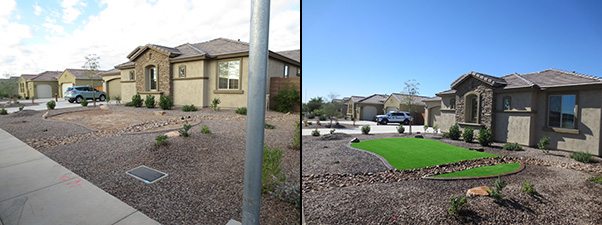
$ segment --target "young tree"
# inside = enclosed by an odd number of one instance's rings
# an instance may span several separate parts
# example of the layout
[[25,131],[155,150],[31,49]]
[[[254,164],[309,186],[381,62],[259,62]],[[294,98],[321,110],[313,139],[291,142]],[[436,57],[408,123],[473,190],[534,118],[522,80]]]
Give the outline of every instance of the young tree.
[[[404,90],[403,92],[407,95],[404,97],[404,101],[408,106],[408,111],[411,117],[413,114],[412,107],[419,93],[419,87],[420,83],[419,83],[415,80],[411,79],[413,80],[409,80],[404,83]],[[413,116],[412,118],[409,122],[409,134],[412,134],[412,126]]]
[[[92,83],[92,88],[95,89],[95,84],[94,75],[98,73],[98,70],[100,66],[100,57],[95,54],[90,54],[87,56],[85,56],[85,63],[82,67],[82,68],[87,70],[86,72],[88,77]],[[96,91],[94,91],[93,94],[93,105],[95,108],[96,104]]]
[[309,102],[307,104],[307,110],[310,112],[312,112],[318,109],[322,108],[322,106],[324,103],[324,99],[321,97],[313,97],[315,98],[311,98]]

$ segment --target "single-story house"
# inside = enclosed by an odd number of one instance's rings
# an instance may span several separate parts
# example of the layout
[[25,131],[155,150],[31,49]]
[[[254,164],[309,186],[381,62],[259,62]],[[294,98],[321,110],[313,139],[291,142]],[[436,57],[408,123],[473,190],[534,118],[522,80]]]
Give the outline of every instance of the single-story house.
[[116,97],[122,98],[121,97],[121,72],[117,69],[112,69],[110,70],[105,72],[101,72],[100,75],[102,77],[103,83],[103,89],[111,99],[116,99]]
[[[441,97],[434,97],[432,98],[424,99],[423,101],[425,104],[425,113],[424,124],[430,127],[434,127],[438,123],[437,118],[440,118],[441,113],[440,108],[441,110]],[[437,127],[439,126],[438,124]]]
[[440,114],[435,116],[435,124],[444,131],[448,131],[451,125],[457,123],[463,129],[468,127],[476,129],[491,128],[495,142],[514,142],[528,146],[536,146],[539,140],[544,137],[550,137],[550,148],[562,150],[587,152],[595,155],[602,156],[602,79],[598,77],[552,69],[539,72],[520,74],[515,73],[501,77],[497,77],[477,72],[471,72],[461,76],[451,84],[451,89],[437,94],[440,98]]
[[[385,113],[391,111],[403,111],[410,112],[410,107],[408,103],[408,95],[400,93],[393,93],[384,101],[384,110],[380,113]],[[420,124],[424,124],[425,103],[422,101],[430,97],[422,96],[414,96],[412,102],[411,107],[411,115],[414,119],[411,124],[419,125]]]
[[66,91],[68,87],[77,86],[90,86],[95,88],[98,90],[104,90],[102,84],[103,86],[103,80],[99,74],[106,71],[96,71],[85,69],[65,69],[58,78],[58,85],[60,88],[60,97],[63,97],[63,95]]
[[284,77],[294,77],[292,76],[301,77],[301,53],[300,49],[296,49],[298,50],[292,50],[276,52],[279,54],[299,62],[299,67],[295,67],[295,70],[290,70],[290,76],[289,75],[289,73],[285,73]]
[[357,102],[365,98],[366,97],[360,96],[351,96],[350,98],[349,96],[345,104],[347,108],[347,110],[346,117],[351,119],[358,118],[353,116],[356,115],[357,115],[355,105]]
[[[154,96],[157,101],[162,94],[171,97],[175,105],[185,105],[192,104],[203,107],[208,107],[215,98],[220,99],[220,107],[227,108],[246,107],[248,90],[249,44],[244,42],[222,38],[194,44],[187,43],[174,47],[168,47],[152,44],[137,47],[126,57],[130,60],[114,67],[120,71],[121,77],[121,94],[124,102],[130,101],[131,97],[136,94],[141,94],[143,99],[148,95]],[[293,73],[300,73],[300,62],[269,50],[268,59],[268,74],[266,96],[269,92],[269,77],[289,77]]]
[[355,118],[359,118],[359,120],[375,121],[377,115],[384,112],[384,103],[389,96],[381,94],[374,94],[369,96],[358,101],[354,104],[356,116]]
[[38,75],[34,74],[22,74],[19,79],[18,82],[18,93],[21,98],[25,99],[29,99],[31,95],[29,94],[33,92],[30,92],[29,89],[29,82],[32,81],[30,80]]
[[28,99],[33,97],[37,99],[42,98],[53,98],[58,93],[57,78],[61,73],[61,71],[46,71],[36,75],[27,74],[23,74],[19,80],[19,95],[24,98]]

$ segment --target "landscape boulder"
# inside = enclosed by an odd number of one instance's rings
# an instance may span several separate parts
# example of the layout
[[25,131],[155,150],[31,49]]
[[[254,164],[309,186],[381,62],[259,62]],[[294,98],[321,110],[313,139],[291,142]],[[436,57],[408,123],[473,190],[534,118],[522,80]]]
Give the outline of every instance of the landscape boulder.
[[164,111],[156,111],[155,110],[154,115],[161,116],[165,115],[167,113]]
[[166,135],[166,136],[170,138],[176,137],[180,136],[180,135],[178,131],[172,131],[164,134]]
[[488,196],[491,189],[489,187],[485,186],[480,186],[478,187],[472,188],[468,190],[467,189],[466,195],[467,197],[484,196]]
[[107,105],[102,104],[101,106],[100,104],[100,109],[103,110],[109,110],[109,106]]
[[361,141],[357,138],[354,138],[350,141],[353,143],[357,143]]
[[42,118],[45,119],[48,117],[49,111],[48,111],[42,115]]

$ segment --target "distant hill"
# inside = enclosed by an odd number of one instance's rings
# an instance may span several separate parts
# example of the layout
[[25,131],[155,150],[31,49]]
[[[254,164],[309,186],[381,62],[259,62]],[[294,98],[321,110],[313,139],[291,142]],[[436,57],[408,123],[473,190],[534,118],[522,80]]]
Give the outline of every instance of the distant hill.
[[0,79],[0,98],[9,98],[7,97],[18,95],[18,81],[19,77],[11,77],[7,79]]

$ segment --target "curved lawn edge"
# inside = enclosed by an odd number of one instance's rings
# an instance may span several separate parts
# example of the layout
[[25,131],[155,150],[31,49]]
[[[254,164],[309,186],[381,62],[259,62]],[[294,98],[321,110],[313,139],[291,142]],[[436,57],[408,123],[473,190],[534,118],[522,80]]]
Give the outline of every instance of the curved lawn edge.
[[388,170],[398,170],[390,164],[385,158],[375,153],[370,151],[357,148],[356,148],[352,146],[353,142],[349,142],[347,145],[347,147],[353,150],[355,150],[367,153],[378,158]]
[[[519,168],[516,170],[509,172],[494,175],[480,176],[460,177],[436,177],[437,175],[426,176],[422,177],[423,179],[438,180],[465,180],[480,179],[495,178],[504,176],[511,175],[521,172],[525,168],[525,164],[522,162],[517,162],[515,163],[519,163]],[[466,169],[468,170],[476,168],[481,168],[479,167],[473,167],[475,168]],[[492,167],[490,166],[480,166],[483,167]],[[456,172],[458,171],[453,171]],[[454,172],[449,172],[452,173]],[[442,174],[437,174],[440,175]]]

